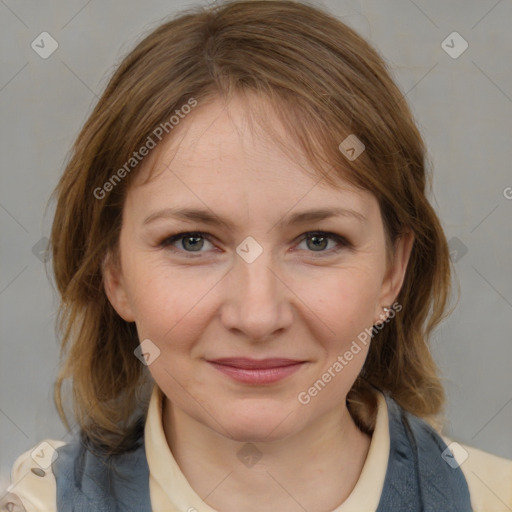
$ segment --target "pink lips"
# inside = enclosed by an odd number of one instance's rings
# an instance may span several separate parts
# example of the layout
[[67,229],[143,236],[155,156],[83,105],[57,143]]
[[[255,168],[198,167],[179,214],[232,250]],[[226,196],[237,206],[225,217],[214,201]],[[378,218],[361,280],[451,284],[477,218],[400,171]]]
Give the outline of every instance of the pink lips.
[[208,362],[218,370],[236,380],[248,384],[268,384],[276,382],[293,373],[302,367],[303,361],[280,358],[276,358],[260,360],[245,358],[224,358],[213,360]]

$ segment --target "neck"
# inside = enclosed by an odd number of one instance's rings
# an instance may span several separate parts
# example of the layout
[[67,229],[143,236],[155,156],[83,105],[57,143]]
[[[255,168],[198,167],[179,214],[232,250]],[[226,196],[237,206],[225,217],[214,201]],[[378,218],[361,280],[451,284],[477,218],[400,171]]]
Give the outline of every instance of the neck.
[[291,436],[276,441],[247,443],[225,437],[189,416],[164,397],[163,418],[164,430],[169,447],[183,474],[194,490],[212,508],[226,512],[243,510],[249,512],[271,509],[284,512],[301,509],[323,511],[332,511],[347,499],[354,488],[361,473],[369,448],[371,438],[358,429],[345,405],[320,417],[306,428]]

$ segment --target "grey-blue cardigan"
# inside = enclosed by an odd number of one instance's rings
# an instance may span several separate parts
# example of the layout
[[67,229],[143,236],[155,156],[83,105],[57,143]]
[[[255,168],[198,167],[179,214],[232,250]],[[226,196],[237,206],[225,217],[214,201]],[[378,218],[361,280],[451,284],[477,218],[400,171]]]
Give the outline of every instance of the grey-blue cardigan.
[[[390,450],[387,471],[377,512],[466,512],[472,510],[467,482],[459,467],[453,468],[440,456],[447,447],[443,440],[427,423],[405,411],[390,397],[386,396],[389,418]],[[143,428],[139,428],[140,433],[135,450],[111,458],[110,464],[105,464],[105,458],[90,452],[79,437],[57,449],[58,455],[52,466],[57,486],[57,512],[151,512],[149,486],[149,470],[145,452]]]

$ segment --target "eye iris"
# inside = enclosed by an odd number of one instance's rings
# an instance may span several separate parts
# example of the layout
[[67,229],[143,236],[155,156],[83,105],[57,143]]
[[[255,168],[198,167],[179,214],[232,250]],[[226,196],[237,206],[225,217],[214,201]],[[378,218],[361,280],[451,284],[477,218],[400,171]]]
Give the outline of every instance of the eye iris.
[[314,235],[308,238],[310,239],[307,240],[312,240],[316,241],[320,240],[321,241],[321,245],[318,245],[314,244],[313,247],[316,248],[325,249],[326,246],[325,245],[327,242],[327,237],[323,236]]
[[[186,249],[190,249],[190,248],[194,251],[199,250],[203,247],[200,243],[198,246],[198,242],[203,242],[204,244],[204,241],[201,236],[187,236],[182,239],[182,244],[185,250]],[[195,240],[194,241],[190,247],[187,247],[187,242],[191,240]]]

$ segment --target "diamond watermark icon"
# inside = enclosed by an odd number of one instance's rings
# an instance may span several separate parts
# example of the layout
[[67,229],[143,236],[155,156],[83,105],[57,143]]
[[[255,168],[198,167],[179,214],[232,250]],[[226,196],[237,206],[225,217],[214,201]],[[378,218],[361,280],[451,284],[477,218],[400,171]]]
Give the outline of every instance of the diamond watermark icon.
[[42,237],[32,248],[32,252],[40,261],[44,263],[45,259],[49,257],[48,248],[49,243],[49,239],[46,237]]
[[263,249],[259,243],[252,237],[248,236],[237,246],[236,251],[247,263],[251,263],[255,261],[262,253]]
[[254,444],[250,443],[246,443],[237,453],[237,457],[242,463],[248,467],[254,466],[262,457],[262,453]]
[[441,456],[446,463],[451,467],[455,469],[462,465],[469,456],[468,452],[459,444],[457,442],[453,442],[442,452]]
[[40,468],[44,469],[48,469],[54,461],[58,458],[58,454],[56,450],[47,442],[43,440],[31,453],[31,458],[37,463]]
[[32,41],[31,46],[32,48],[41,58],[46,59],[52,55],[56,51],[58,47],[58,43],[49,33],[44,31],[40,34]]
[[454,31],[447,36],[441,43],[441,47],[452,59],[456,59],[465,52],[468,47],[468,43],[458,32]]
[[462,259],[468,252],[468,248],[459,238],[454,236],[448,241],[448,245],[450,257],[455,264]]
[[140,344],[134,351],[135,356],[145,365],[148,366],[154,362],[160,355],[160,349],[149,339],[144,339]]
[[340,144],[338,148],[342,153],[348,160],[353,161],[357,159],[361,155],[365,149],[365,146],[355,134],[349,134]]

